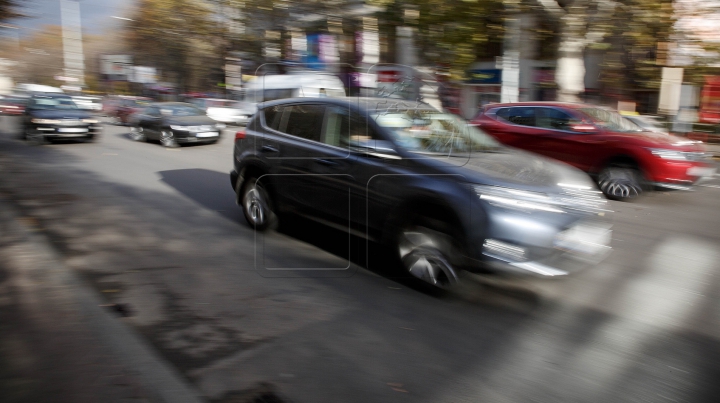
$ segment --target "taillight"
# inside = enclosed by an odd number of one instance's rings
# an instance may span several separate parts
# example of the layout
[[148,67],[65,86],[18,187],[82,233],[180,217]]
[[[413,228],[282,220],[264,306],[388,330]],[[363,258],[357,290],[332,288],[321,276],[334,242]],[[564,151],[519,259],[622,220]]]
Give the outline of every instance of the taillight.
[[237,131],[235,136],[235,140],[240,140],[245,139],[246,135],[246,134],[245,130],[240,130],[238,131]]

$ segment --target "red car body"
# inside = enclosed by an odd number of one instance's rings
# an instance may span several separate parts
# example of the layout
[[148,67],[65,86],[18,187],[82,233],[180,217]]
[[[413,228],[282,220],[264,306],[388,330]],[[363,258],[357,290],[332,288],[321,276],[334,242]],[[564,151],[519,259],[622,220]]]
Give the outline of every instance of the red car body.
[[635,126],[626,127],[614,121],[615,117],[622,119],[616,112],[584,104],[541,102],[494,104],[486,106],[472,122],[504,144],[550,157],[572,165],[596,177],[611,166],[632,167],[644,183],[667,188],[686,188],[702,179],[712,176],[715,171],[715,165],[702,143],[670,135],[643,131]]
[[27,101],[26,99],[16,98],[4,98],[0,100],[0,114],[5,115],[9,115],[16,116],[23,115],[25,111],[25,105]]

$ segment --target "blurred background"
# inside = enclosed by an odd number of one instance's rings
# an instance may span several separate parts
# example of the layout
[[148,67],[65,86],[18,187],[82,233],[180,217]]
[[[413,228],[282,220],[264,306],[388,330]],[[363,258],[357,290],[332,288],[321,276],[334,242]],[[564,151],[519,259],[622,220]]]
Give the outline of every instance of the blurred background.
[[[618,107],[618,102],[634,112],[675,117],[684,110],[695,123],[712,123],[718,117],[714,76],[720,76],[720,35],[715,28],[720,20],[720,6],[714,2],[695,0],[633,0],[620,2],[601,0],[442,0],[339,0],[335,1],[237,0],[117,0],[105,1],[43,0],[28,1],[2,1],[1,92],[9,92],[17,82],[69,87],[90,94],[117,94],[173,97],[182,94],[206,94],[239,100],[243,86],[256,75],[284,73],[299,68],[321,70],[339,75],[351,95],[416,73],[442,84],[436,87],[444,106],[468,119],[476,115],[479,106],[490,102],[544,100],[581,101]],[[406,68],[370,68],[380,63],[398,63]]]

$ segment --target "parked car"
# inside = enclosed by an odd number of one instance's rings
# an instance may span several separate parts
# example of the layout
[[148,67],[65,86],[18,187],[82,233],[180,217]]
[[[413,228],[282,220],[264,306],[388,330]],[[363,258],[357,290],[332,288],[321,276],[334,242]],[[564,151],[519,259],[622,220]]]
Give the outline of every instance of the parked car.
[[28,98],[22,97],[9,96],[5,96],[0,99],[0,115],[18,116],[24,114]]
[[45,93],[47,94],[36,94],[29,98],[25,112],[22,135],[26,139],[41,143],[57,139],[74,138],[92,140],[101,132],[102,128],[98,121],[91,113],[79,109],[70,96],[62,94]]
[[116,107],[114,115],[114,123],[124,125],[129,124],[131,115],[141,111],[151,103],[152,99],[141,97],[123,98],[117,107]]
[[503,146],[488,135],[454,115],[442,113],[426,104],[409,101],[380,98],[297,98],[263,103],[245,129],[237,132],[230,181],[247,221],[258,231],[272,228],[286,213],[295,212],[329,225],[393,247],[406,270],[412,275],[438,287],[447,287],[457,282],[459,271],[536,275],[546,277],[563,276],[602,259],[610,249],[610,229],[605,211],[607,201],[589,177],[579,170],[544,157]]
[[202,143],[214,143],[218,141],[225,126],[224,124],[216,122],[207,116],[204,111],[189,103],[168,102],[151,104],[139,112],[133,115],[131,123],[131,138],[138,141],[156,140],[166,147],[176,147],[181,144]]
[[211,118],[218,122],[235,125],[245,125],[247,122],[254,112],[254,110],[248,109],[243,109],[242,105],[237,101],[224,99],[201,98],[197,99],[193,99],[191,103],[206,111],[206,114]]
[[710,156],[701,143],[665,134],[643,130],[614,111],[583,104],[536,102],[534,103],[489,104],[472,122],[504,144],[551,157],[579,168],[595,177],[601,190],[610,198],[624,200],[635,198],[645,190],[654,186],[675,189],[688,189],[694,184],[711,176],[716,172]]

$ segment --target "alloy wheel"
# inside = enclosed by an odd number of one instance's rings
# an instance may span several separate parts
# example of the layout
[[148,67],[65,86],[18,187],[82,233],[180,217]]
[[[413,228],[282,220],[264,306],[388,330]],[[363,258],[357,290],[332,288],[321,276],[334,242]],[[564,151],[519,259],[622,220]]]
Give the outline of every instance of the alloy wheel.
[[270,208],[269,199],[268,194],[256,178],[248,178],[241,201],[244,214],[248,222],[257,230],[261,231],[267,228],[270,224],[271,219],[274,215]]
[[168,131],[162,131],[161,134],[160,141],[162,145],[169,148],[173,148],[178,146],[172,132]]
[[441,245],[433,231],[420,227],[412,227],[401,232],[400,239],[398,243],[398,252],[401,260],[404,267],[411,275],[432,285],[439,288],[448,288],[454,285],[458,282],[458,276],[455,270],[445,256],[447,254],[443,252],[444,247]]
[[638,174],[634,169],[626,167],[607,167],[600,173],[598,182],[600,190],[609,198],[616,200],[629,200],[638,197],[642,192],[642,188],[638,179]]

